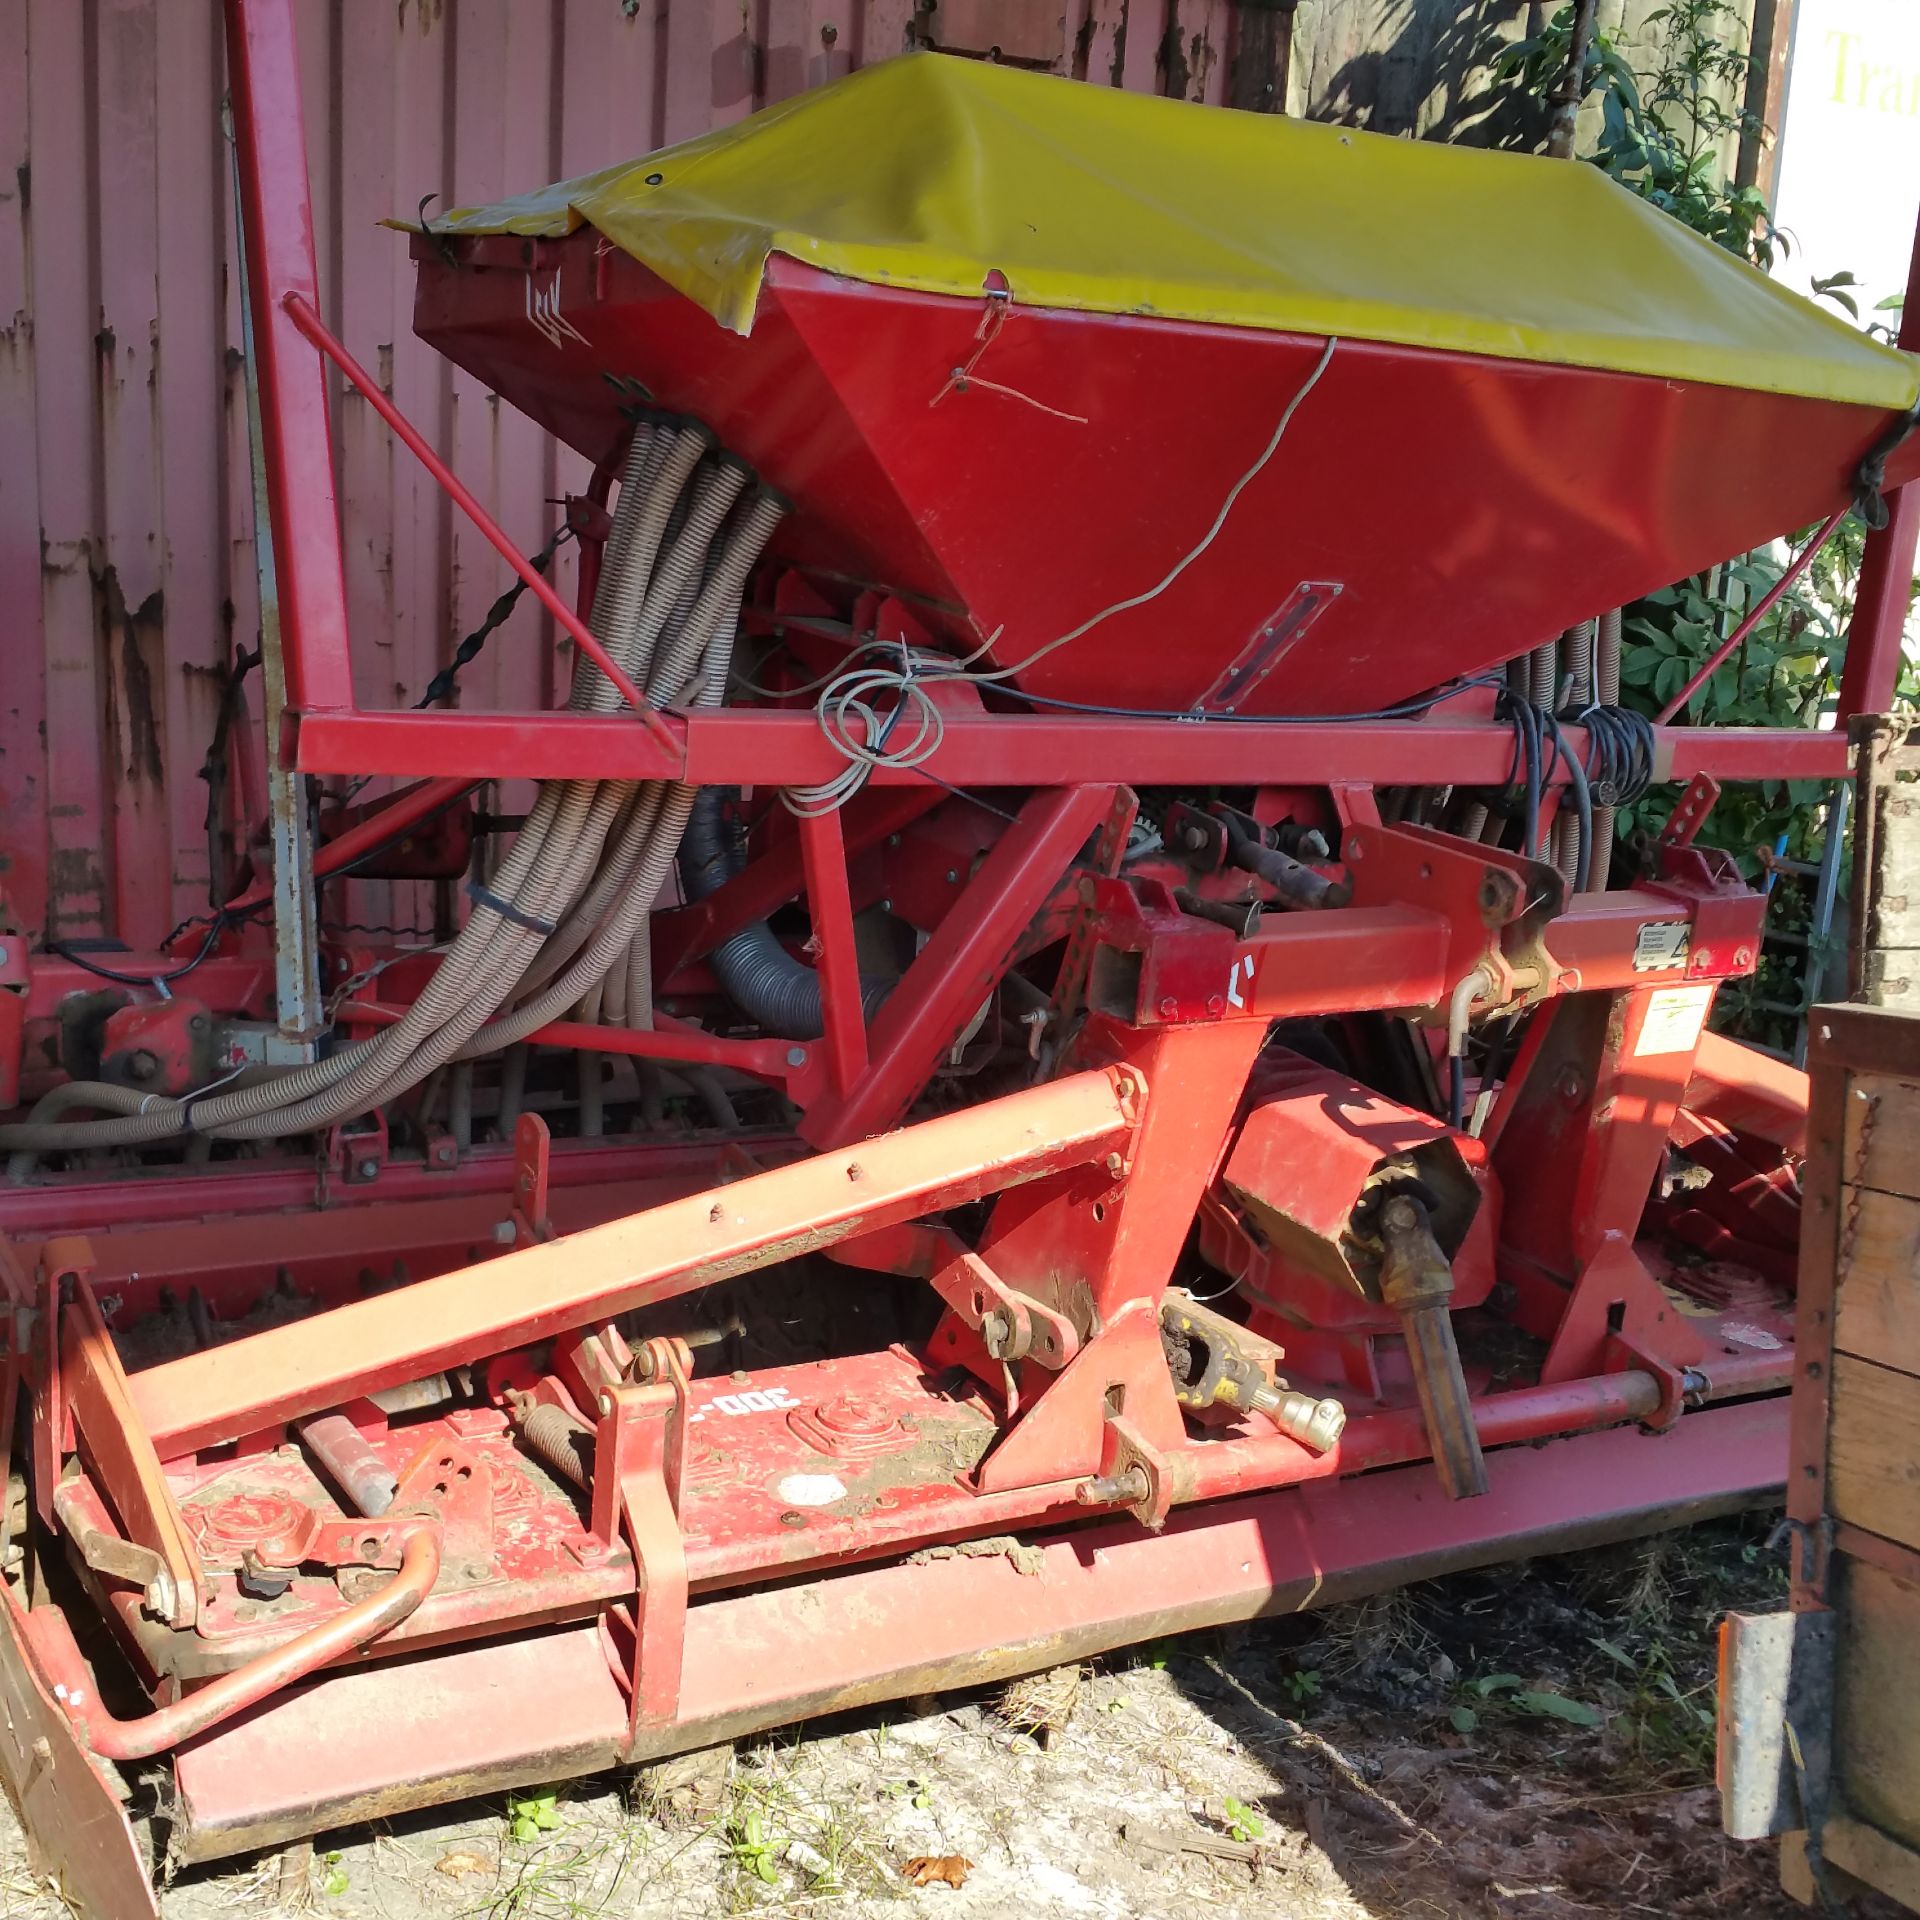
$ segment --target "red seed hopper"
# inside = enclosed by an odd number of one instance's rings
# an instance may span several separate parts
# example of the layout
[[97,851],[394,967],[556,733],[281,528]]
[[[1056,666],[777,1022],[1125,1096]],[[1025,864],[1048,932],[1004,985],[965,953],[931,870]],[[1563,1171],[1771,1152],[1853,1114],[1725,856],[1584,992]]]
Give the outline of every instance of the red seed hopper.
[[[1861,456],[1913,392],[1913,366],[1585,169],[1061,85],[1016,70],[927,56],[893,61],[704,140],[503,205],[457,213],[417,241],[419,333],[594,460],[620,444],[624,396],[695,414],[797,502],[781,553],[930,601],[954,636],[1009,668],[1121,598],[1092,644],[1054,651],[1015,676],[1020,687],[1061,700],[1271,713],[1369,710],[1494,664],[1584,618],[1818,517],[1846,498]],[[1204,559],[1145,599],[1234,497]]]

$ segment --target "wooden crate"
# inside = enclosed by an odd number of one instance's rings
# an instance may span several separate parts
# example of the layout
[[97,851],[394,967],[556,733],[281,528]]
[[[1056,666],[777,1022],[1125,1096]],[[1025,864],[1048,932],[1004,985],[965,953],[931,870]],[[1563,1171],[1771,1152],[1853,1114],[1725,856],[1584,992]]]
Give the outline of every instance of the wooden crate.
[[[1818,1008],[1810,1018],[1812,1100],[1805,1190],[1788,1512],[1796,1528],[1793,1605],[1800,1612],[1832,1611],[1834,1628],[1830,1774],[1811,1783],[1817,1860],[1920,1910],[1920,1013],[1849,1006]],[[1789,1886],[1811,1893],[1804,1844],[1782,1856]]]

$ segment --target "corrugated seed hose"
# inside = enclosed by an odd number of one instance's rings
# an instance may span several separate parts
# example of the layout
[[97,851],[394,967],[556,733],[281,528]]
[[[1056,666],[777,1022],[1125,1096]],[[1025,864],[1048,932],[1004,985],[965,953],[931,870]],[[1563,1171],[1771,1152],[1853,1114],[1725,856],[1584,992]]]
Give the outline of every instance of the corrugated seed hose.
[[[319,1062],[201,1098],[169,1099],[106,1083],[72,1082],[51,1091],[26,1122],[0,1127],[0,1147],[15,1154],[9,1173],[22,1178],[37,1153],[73,1149],[137,1146],[189,1135],[231,1139],[271,1138],[317,1130],[378,1108],[445,1065],[508,1047],[591,998],[607,1016],[642,1026],[652,1020],[646,920],[671,865],[694,803],[694,788],[663,782],[579,780],[544,783],[508,857],[485,889],[472,889],[473,912],[418,998],[396,1024]],[[785,511],[785,503],[695,422],[669,419],[635,428],[588,624],[623,670],[644,688],[650,705],[718,706],[723,698],[746,578]],[[574,712],[616,712],[619,696],[592,662],[579,660],[567,706]],[[89,1107],[109,1117],[73,1122],[58,1116]]]

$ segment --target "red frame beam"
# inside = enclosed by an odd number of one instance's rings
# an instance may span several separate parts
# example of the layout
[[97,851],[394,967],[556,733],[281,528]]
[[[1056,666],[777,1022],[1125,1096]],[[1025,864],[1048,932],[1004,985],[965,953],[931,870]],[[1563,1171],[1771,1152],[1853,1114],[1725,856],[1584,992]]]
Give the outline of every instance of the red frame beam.
[[[948,716],[943,743],[920,769],[878,766],[869,777],[875,786],[918,786],[930,780],[966,787],[1083,785],[1121,780],[1138,785],[1270,783],[1281,770],[1290,784],[1500,785],[1507,779],[1514,755],[1511,730],[1487,723],[1306,721],[1201,724],[1036,714]],[[656,732],[642,732],[623,716],[487,712],[306,714],[298,719],[297,764],[306,772],[439,777],[674,779],[700,784],[807,785],[830,779],[846,766],[807,711],[727,710],[660,716]],[[1848,766],[1844,733],[1774,729],[1662,728],[1656,732],[1657,776],[1683,780],[1705,771],[1727,780],[1840,777]],[[1570,748],[1585,753],[1584,729],[1566,728]]]
[[843,1151],[758,1174],[715,1193],[696,1194],[551,1243],[539,1245],[144,1370],[130,1380],[134,1408],[164,1460],[589,1324],[837,1240],[961,1204],[1097,1158],[1132,1138],[1135,1077],[1123,1069],[1078,1074]]
[[257,373],[271,533],[280,600],[284,666],[289,704],[305,713],[352,712],[354,702],[326,380],[286,303],[288,297],[317,300],[317,278],[295,26],[291,0],[225,0],[226,33]]
[[[1889,524],[1867,535],[1851,621],[1836,724],[1843,733],[1853,714],[1885,712],[1893,705],[1920,543],[1920,481],[1897,488],[1888,498]],[[1898,340],[1900,348],[1920,354],[1920,226],[1917,222]]]

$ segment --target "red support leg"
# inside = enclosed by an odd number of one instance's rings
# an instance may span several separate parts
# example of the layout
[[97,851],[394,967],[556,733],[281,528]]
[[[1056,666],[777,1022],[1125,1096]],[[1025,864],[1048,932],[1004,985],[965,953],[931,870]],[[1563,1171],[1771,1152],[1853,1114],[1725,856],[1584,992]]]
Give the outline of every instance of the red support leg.
[[868,1052],[861,983],[840,814],[836,811],[798,816],[798,828],[821,992],[823,1035],[830,1098],[845,1099],[866,1069]]
[[1115,795],[1112,785],[1089,785],[1035,793],[983,863],[966,890],[907,971],[873,1024],[868,1073],[848,1097],[816,1106],[802,1123],[801,1134],[818,1147],[864,1138],[899,1122],[940,1059],[1003,973],[1025,927],[1053,893],[1076,853],[1104,819]]

